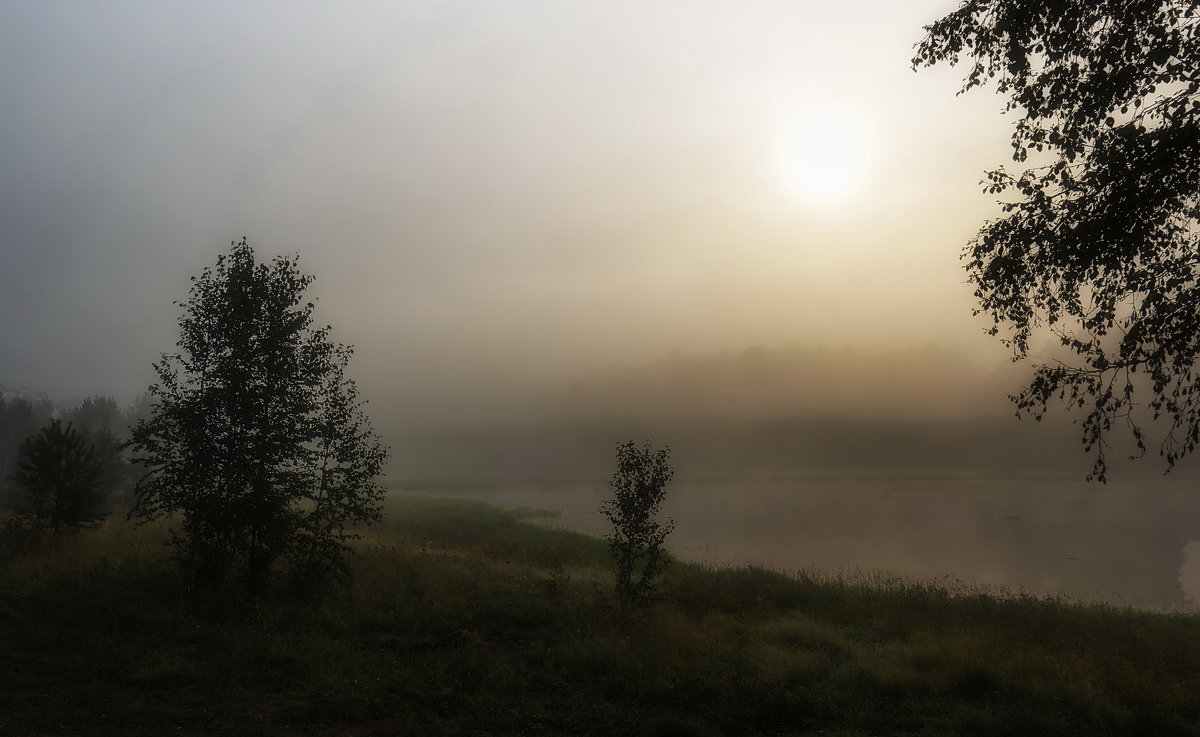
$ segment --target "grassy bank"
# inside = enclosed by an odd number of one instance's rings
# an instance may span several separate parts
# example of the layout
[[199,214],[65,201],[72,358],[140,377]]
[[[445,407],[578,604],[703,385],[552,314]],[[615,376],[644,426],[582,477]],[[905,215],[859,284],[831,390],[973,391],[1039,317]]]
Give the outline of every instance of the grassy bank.
[[672,565],[656,603],[635,615],[622,615],[612,602],[604,544],[598,540],[529,523],[536,513],[473,502],[407,495],[393,499],[386,524],[371,529],[353,557],[354,581],[310,603],[279,593],[258,601],[195,602],[185,597],[164,550],[165,531],[111,523],[34,555],[0,561],[0,734],[513,735],[715,734],[938,735],[1200,735],[1200,618],[950,590],[912,581],[855,581],[761,570]]

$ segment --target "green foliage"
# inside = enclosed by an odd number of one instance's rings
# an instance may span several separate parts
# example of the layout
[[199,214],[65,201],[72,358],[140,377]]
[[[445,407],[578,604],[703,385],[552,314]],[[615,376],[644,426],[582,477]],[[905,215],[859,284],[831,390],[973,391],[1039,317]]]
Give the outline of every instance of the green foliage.
[[274,563],[283,556],[303,578],[339,571],[352,523],[379,521],[383,490],[378,481],[387,453],[366,418],[354,384],[344,373],[353,350],[329,341],[330,327],[313,327],[313,304],[302,297],[313,279],[299,270],[296,256],[259,264],[245,238],[193,280],[189,300],[181,305],[179,353],[164,356],[155,366],[160,381],[152,389],[152,414],[132,427],[132,445],[147,473],[137,485],[133,515],[145,521],[182,514],[175,545],[194,585],[219,588],[232,574],[253,589],[262,588]]
[[654,451],[648,443],[639,448],[633,441],[617,444],[617,468],[610,483],[615,496],[603,504],[601,512],[613,524],[613,531],[606,536],[615,566],[616,592],[623,606],[640,602],[654,592],[656,579],[669,561],[663,543],[674,527],[674,521],[659,522],[657,518],[666,495],[666,486],[673,477],[674,471],[669,462],[669,448]]
[[965,60],[969,66],[963,92],[995,81],[998,91],[1009,96],[1008,110],[1019,115],[1012,138],[1014,161],[1024,164],[1031,154],[1049,163],[1012,174],[1003,168],[987,173],[986,191],[1007,196],[1004,217],[987,223],[963,252],[980,311],[993,319],[992,334],[1004,332],[1017,360],[1027,356],[1034,331],[1047,326],[1073,359],[1036,365],[1032,382],[1015,397],[1019,412],[1041,418],[1053,400],[1084,411],[1083,441],[1096,456],[1092,477],[1105,480],[1107,435],[1115,424],[1126,426],[1142,454],[1146,452],[1145,419],[1163,416],[1170,423],[1160,448],[1169,468],[1200,443],[1200,312],[1200,251],[1197,240],[1200,198],[1200,29],[1195,3],[1182,0],[970,0],[929,27],[913,61],[914,67]]
[[69,423],[65,428],[56,420],[28,438],[19,447],[12,478],[16,496],[14,507],[18,515],[35,534],[48,530],[56,533],[94,524],[107,514],[104,495],[98,490],[103,469],[92,448]]

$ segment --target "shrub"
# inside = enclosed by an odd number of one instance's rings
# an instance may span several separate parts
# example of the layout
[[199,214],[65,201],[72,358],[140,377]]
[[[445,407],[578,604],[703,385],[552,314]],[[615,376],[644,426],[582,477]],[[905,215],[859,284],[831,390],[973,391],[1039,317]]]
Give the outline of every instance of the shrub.
[[610,483],[615,496],[603,504],[601,511],[613,526],[613,531],[605,536],[615,564],[616,592],[623,607],[640,602],[653,593],[656,578],[666,566],[668,558],[663,543],[674,527],[674,520],[659,522],[657,518],[666,495],[666,485],[673,477],[674,471],[669,462],[669,447],[655,451],[648,443],[639,448],[633,441],[617,444],[617,468]]

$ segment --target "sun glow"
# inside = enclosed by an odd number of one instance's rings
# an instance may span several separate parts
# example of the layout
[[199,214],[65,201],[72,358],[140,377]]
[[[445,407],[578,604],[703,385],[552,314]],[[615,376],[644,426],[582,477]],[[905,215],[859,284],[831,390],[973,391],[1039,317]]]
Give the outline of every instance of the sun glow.
[[869,160],[867,147],[868,137],[860,119],[848,116],[844,111],[824,111],[808,115],[801,124],[792,128],[785,134],[781,162],[782,176],[789,189],[810,202],[828,206],[849,202],[859,190],[867,172]]

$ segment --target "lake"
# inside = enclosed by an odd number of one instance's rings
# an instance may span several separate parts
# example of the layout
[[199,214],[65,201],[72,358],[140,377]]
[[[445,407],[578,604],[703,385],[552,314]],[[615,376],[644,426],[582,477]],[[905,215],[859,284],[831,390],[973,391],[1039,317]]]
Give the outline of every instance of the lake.
[[[1036,593],[1170,610],[1200,609],[1200,486],[1193,480],[1169,477],[1116,481],[1106,486],[1052,478],[1005,479],[985,477],[916,478],[902,477],[798,476],[712,480],[679,479],[670,486],[666,513],[678,522],[667,546],[681,558],[727,565],[754,564],[789,570],[814,568],[848,574],[884,572],[984,586],[1002,586]],[[608,525],[598,510],[610,489],[598,484],[539,484],[461,490],[457,493],[498,503],[561,510],[560,527],[602,535]]]

